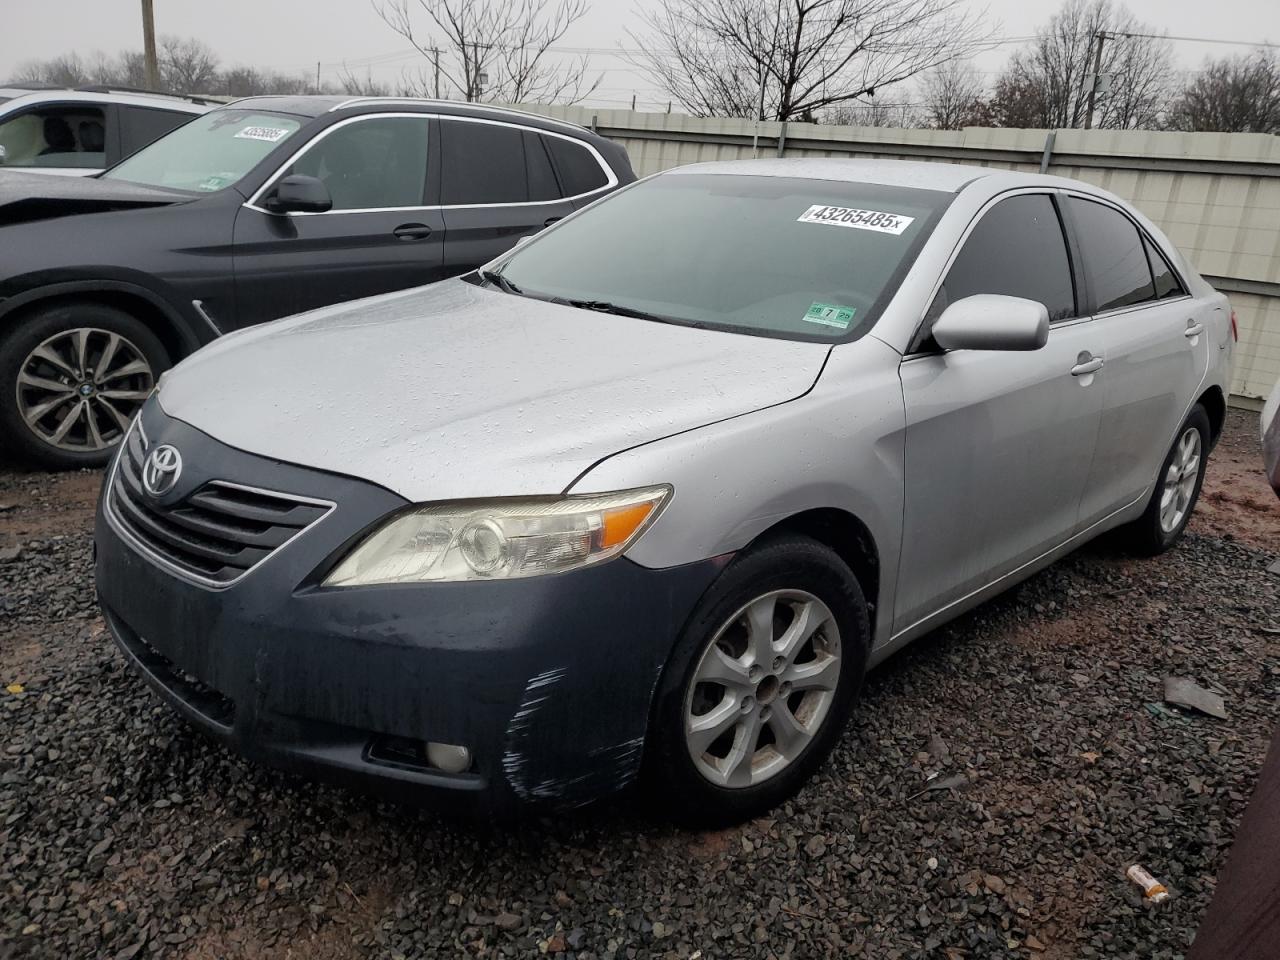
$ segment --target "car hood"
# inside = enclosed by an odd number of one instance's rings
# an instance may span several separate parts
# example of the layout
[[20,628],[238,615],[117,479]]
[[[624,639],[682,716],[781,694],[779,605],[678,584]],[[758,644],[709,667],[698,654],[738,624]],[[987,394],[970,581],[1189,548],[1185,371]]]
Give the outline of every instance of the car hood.
[[795,398],[812,387],[830,347],[626,318],[510,295],[456,280],[303,314],[226,337],[193,355],[164,377],[159,404],[169,414],[239,450],[370,480],[414,501],[559,493],[599,460],[630,447]]
[[189,194],[115,180],[105,180],[94,177],[52,176],[36,173],[23,173],[10,170],[0,170],[0,226],[82,214],[169,204],[192,200]]

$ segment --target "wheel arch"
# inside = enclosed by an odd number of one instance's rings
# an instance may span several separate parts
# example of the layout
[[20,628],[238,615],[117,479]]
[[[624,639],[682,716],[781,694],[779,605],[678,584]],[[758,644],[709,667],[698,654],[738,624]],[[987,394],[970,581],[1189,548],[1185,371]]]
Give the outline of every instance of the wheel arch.
[[870,623],[871,637],[875,637],[881,585],[881,569],[880,552],[869,526],[853,513],[839,508],[821,507],[798,512],[774,524],[754,538],[753,543],[780,532],[794,533],[809,537],[832,549],[852,570],[866,599]]
[[126,312],[143,323],[160,339],[173,363],[200,347],[201,342],[185,319],[169,304],[155,293],[142,286],[120,281],[87,281],[55,284],[27,291],[0,303],[0,336],[5,335],[26,317],[51,307],[67,306],[79,303],[109,306]]
[[1221,436],[1225,425],[1226,412],[1227,406],[1225,397],[1220,387],[1214,385],[1205,390],[1197,400],[1197,404],[1204,408],[1210,423],[1210,447],[1214,446]]

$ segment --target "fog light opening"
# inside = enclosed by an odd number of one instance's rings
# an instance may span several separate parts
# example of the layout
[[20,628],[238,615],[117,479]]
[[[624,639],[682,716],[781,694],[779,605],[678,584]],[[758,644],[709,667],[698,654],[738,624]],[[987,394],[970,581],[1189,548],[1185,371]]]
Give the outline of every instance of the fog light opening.
[[461,773],[466,771],[470,768],[472,761],[469,749],[465,746],[435,742],[428,742],[426,746],[427,759],[430,765],[447,773]]

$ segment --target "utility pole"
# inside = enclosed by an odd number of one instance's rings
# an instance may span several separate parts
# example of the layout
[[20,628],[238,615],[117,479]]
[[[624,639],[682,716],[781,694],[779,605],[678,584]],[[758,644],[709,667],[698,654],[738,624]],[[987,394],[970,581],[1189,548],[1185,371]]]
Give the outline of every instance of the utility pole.
[[158,91],[160,87],[155,37],[153,0],[141,0],[142,10],[145,70],[147,87],[152,90]]
[[318,61],[316,65],[315,93],[318,94],[321,92],[320,85],[321,87],[321,81],[320,77],[321,73],[321,62]]
[[439,48],[433,46],[430,50],[432,56],[434,72],[434,96],[436,100],[440,99],[440,63],[439,58],[440,52]]
[[1103,48],[1107,35],[1105,31],[1099,31],[1097,36],[1093,72],[1087,102],[1087,111],[1084,125],[1084,129],[1091,129],[1095,110],[1096,96],[1100,85]]

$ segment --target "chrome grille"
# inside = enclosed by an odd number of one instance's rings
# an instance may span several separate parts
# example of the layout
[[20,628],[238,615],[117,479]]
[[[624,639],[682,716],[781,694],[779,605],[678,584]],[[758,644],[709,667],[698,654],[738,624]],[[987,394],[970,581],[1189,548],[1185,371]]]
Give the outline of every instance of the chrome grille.
[[119,527],[162,562],[193,579],[215,586],[225,586],[238,579],[327,513],[332,504],[246,487],[220,480],[209,481],[173,505],[160,505],[145,492],[140,478],[147,447],[140,429],[130,431],[115,469],[108,497],[109,514]]

